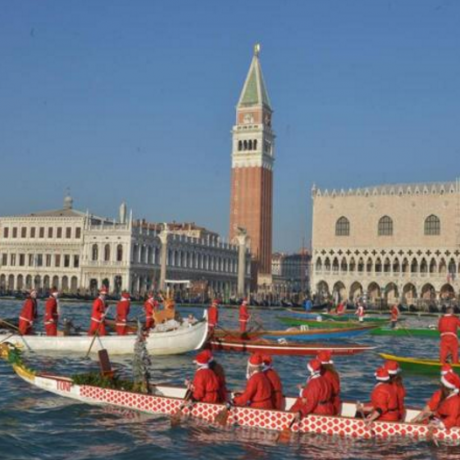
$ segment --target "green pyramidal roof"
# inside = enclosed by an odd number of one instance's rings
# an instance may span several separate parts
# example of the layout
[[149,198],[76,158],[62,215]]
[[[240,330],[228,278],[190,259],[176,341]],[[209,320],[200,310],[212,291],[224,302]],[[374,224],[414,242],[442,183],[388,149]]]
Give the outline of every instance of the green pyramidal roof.
[[262,73],[258,52],[254,54],[248,74],[238,103],[238,107],[245,107],[255,105],[264,105],[271,110],[271,105],[266,88]]

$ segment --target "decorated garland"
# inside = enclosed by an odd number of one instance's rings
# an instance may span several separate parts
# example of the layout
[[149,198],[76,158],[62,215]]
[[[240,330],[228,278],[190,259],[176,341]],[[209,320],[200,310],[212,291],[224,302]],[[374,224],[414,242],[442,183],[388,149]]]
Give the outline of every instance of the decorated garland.
[[111,377],[103,376],[98,372],[88,372],[90,373],[80,374],[72,376],[72,382],[78,385],[82,385],[97,386],[95,387],[114,389],[128,391],[133,391],[134,387],[134,383],[131,381],[122,379],[115,375],[116,376]]

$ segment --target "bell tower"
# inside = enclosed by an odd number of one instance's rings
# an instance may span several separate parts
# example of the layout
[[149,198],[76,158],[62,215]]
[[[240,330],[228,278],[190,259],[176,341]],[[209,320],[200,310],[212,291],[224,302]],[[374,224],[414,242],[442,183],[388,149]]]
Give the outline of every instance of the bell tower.
[[238,227],[246,229],[250,242],[250,246],[253,259],[253,274],[257,276],[258,283],[261,284],[261,279],[269,277],[271,273],[272,233],[272,211],[274,148],[275,135],[272,129],[272,116],[273,112],[264,81],[259,57],[260,53],[260,45],[256,44],[254,48],[254,55],[236,109],[236,122],[232,131],[232,170],[230,220],[230,238],[233,239],[237,234]]

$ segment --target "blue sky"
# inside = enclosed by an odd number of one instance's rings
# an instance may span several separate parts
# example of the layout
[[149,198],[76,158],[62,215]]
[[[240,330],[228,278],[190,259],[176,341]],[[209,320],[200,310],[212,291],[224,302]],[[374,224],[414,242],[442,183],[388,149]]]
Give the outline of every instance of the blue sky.
[[254,42],[262,43],[261,62],[274,111],[273,125],[277,135],[274,200],[274,250],[294,251],[309,239],[311,223],[310,189],[314,182],[322,188],[347,188],[373,184],[451,180],[460,175],[460,2],[454,0],[354,1],[311,0],[157,1],[2,1],[0,19],[0,154],[2,174],[0,180],[0,216],[60,207],[66,187],[70,187],[77,208],[115,217],[122,199],[133,209],[136,217],[157,221],[194,221],[227,236],[229,216],[231,130],[235,117],[235,108],[250,62]]

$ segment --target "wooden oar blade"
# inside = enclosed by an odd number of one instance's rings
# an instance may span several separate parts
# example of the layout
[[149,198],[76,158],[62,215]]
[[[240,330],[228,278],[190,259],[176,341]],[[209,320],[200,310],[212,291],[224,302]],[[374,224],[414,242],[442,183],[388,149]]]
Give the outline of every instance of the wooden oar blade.
[[290,441],[292,432],[289,428],[286,428],[280,432],[277,437],[276,440],[277,443],[287,443]]
[[219,412],[215,417],[214,422],[222,426],[226,426],[227,424],[228,419],[229,415],[229,409],[226,407],[220,411]]
[[170,418],[171,427],[173,428],[179,426],[181,422],[182,411],[180,408],[176,413],[172,414]]

